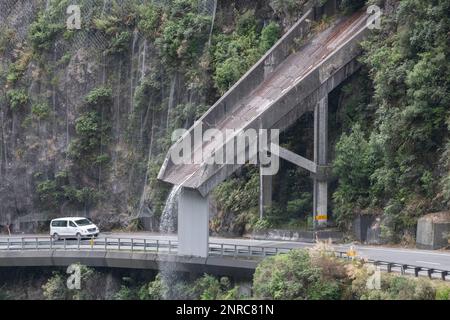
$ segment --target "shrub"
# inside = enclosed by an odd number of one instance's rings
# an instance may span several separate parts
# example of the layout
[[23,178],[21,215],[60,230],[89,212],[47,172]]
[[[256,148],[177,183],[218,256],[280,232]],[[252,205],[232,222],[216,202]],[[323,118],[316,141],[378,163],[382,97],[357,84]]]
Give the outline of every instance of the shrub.
[[324,278],[321,269],[313,264],[310,256],[306,250],[292,250],[289,253],[268,258],[261,262],[258,266],[254,274],[253,287],[256,298],[265,299],[339,299],[342,290],[339,284],[335,281]]
[[161,21],[162,10],[158,7],[150,4],[140,5],[138,8],[138,12],[139,17],[138,26],[139,30],[141,31],[152,39],[156,37]]
[[12,89],[7,92],[7,97],[9,102],[10,108],[14,111],[16,111],[27,104],[29,100],[29,96],[28,95],[24,89]]
[[29,34],[30,41],[34,49],[38,51],[48,50],[51,46],[58,33],[62,31],[64,26],[50,22],[49,21],[49,17],[43,14],[40,14],[35,22],[30,25]]
[[221,293],[221,286],[218,280],[214,277],[210,275],[205,274],[194,282],[192,290],[192,294],[199,297],[201,301],[202,300],[217,300]]
[[130,47],[130,42],[132,38],[132,35],[130,31],[123,31],[114,35],[110,41],[109,46],[106,52],[109,54],[120,54],[124,53],[128,51]]
[[7,76],[7,84],[11,86],[15,84],[23,75],[28,66],[30,61],[31,61],[33,55],[31,51],[27,51],[27,52],[22,53],[19,58],[15,62],[10,65]]
[[83,151],[87,152],[98,146],[100,139],[101,130],[100,126],[98,113],[94,111],[90,111],[80,116],[76,121],[75,128],[78,135],[80,139],[80,146]]
[[118,292],[117,291],[114,295],[114,299],[117,300],[136,300],[137,296],[136,291],[124,285],[122,285]]
[[68,297],[68,290],[66,284],[66,280],[60,273],[56,272],[54,272],[51,278],[49,278],[47,282],[42,286],[43,292],[44,297],[48,300],[66,300]]
[[99,106],[105,104],[110,103],[112,98],[112,89],[108,87],[98,87],[89,92],[88,95],[86,95],[85,99],[88,104],[88,105],[95,106]]
[[281,30],[278,24],[274,22],[271,22],[266,26],[262,29],[261,33],[260,44],[259,43],[261,54],[263,54],[269,50],[276,42],[279,38],[280,36]]
[[436,300],[450,300],[450,286],[446,285],[441,285],[436,288]]
[[222,95],[260,58],[261,54],[259,48],[258,36],[255,30],[256,26],[250,28],[249,23],[241,23],[243,29],[238,29],[230,35],[221,34],[216,36],[214,40],[214,45],[212,54],[214,67],[214,73],[213,77],[216,87]]
[[207,29],[210,24],[210,17],[199,15],[196,8],[191,7],[185,12],[177,12],[173,6],[171,15],[169,19],[165,21],[161,28],[161,36],[157,39],[162,51],[162,57],[169,66],[174,67],[178,66],[183,63],[190,65],[203,53],[203,46],[206,42],[207,38]]
[[140,300],[160,300],[164,299],[164,297],[168,289],[167,288],[163,281],[162,276],[159,272],[153,281],[151,282],[146,285],[142,286],[140,290],[138,295]]
[[44,103],[41,103],[33,105],[31,111],[34,117],[35,117],[39,120],[43,120],[48,118],[50,116],[51,112],[51,110],[48,104]]
[[227,180],[218,186],[214,191],[214,196],[221,209],[235,213],[239,213],[258,206],[259,196],[259,175],[258,170],[251,169],[240,177]]
[[12,39],[13,39],[15,34],[14,30],[8,28],[3,26],[1,26],[0,29],[0,54],[3,54],[7,47],[10,43]]
[[54,180],[45,180],[43,181],[38,183],[36,187],[36,191],[39,197],[39,199],[42,205],[47,208],[56,208],[58,204],[59,200],[61,196],[61,191],[58,186],[56,181]]
[[336,145],[336,156],[333,165],[333,172],[339,179],[339,184],[337,189],[333,196],[333,201],[335,208],[335,214],[337,223],[341,226],[347,226],[353,217],[354,211],[360,208],[365,208],[371,203],[368,201],[372,185],[371,176],[374,172],[379,161],[376,144],[373,140],[366,139],[360,125],[356,124],[353,128],[351,133],[342,135]]

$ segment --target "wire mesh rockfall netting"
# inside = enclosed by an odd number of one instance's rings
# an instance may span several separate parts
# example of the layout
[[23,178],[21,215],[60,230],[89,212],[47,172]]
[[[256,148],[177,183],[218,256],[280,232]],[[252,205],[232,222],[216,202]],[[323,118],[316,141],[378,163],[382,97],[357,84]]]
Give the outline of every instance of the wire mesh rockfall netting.
[[[90,46],[99,49],[107,48],[108,42],[108,37],[102,32],[98,30],[94,31],[90,28],[84,28],[93,24],[93,18],[99,18],[110,15],[113,11],[120,14],[126,15],[131,4],[136,5],[154,4],[162,6],[170,6],[173,0],[65,0],[0,0],[0,27],[1,31],[10,30],[12,35],[11,43],[19,43],[26,39],[30,25],[35,20],[37,15],[40,11],[45,13],[45,18],[48,23],[64,25],[68,16],[65,10],[69,5],[79,5],[81,13],[82,29],[72,34],[70,48],[72,51],[83,47]],[[217,0],[198,0],[199,12],[214,17],[217,6]],[[54,9],[59,7],[59,11]],[[136,36],[141,37],[138,33]]]

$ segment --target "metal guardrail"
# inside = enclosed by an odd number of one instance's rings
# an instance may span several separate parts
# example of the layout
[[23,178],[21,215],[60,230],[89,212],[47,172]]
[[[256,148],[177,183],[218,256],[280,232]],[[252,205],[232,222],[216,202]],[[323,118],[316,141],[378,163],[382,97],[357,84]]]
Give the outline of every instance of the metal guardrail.
[[[450,275],[450,271],[446,270],[418,266],[393,262],[378,260],[368,259],[364,259],[365,262],[370,263],[379,268],[389,273],[398,272],[403,275],[410,274],[414,274],[415,277],[423,276],[424,274],[430,278],[433,278],[433,275],[439,275],[442,280],[444,281],[448,280],[446,276]],[[340,251],[334,251],[337,257],[349,260],[354,259],[362,259],[355,257],[349,256],[348,252]]]
[[10,237],[12,238],[0,239],[0,250],[20,250],[81,250],[113,250],[155,252],[166,251],[169,253],[176,253],[177,245],[178,247],[177,241],[170,240],[148,239],[124,238],[104,238],[98,239],[94,238],[85,240],[77,239],[76,240],[70,239],[55,240],[51,237]]
[[[67,239],[55,240],[51,237],[12,237],[0,239],[0,250],[20,251],[29,250],[82,250],[127,251],[136,252],[134,251],[146,252],[176,254],[178,247],[178,241],[174,240],[168,240],[150,239],[105,237],[100,239],[95,238],[85,240],[75,239]],[[209,256],[216,256],[251,257],[265,257],[287,252],[292,249],[287,248],[241,245],[235,244],[213,243],[209,243]]]
[[[98,239],[96,238],[85,240],[76,239],[76,240],[69,239],[55,240],[50,237],[13,237],[9,238],[0,238],[0,251],[50,250],[90,250],[144,252],[155,253],[176,254],[178,249],[178,241],[173,240],[126,238],[107,237]],[[209,243],[209,256],[216,257],[251,258],[263,258],[287,253],[294,248],[260,246],[218,243]],[[394,272],[399,272],[403,275],[408,274],[413,274],[417,277],[425,275],[431,278],[435,275],[439,275],[442,280],[447,280],[447,276],[450,275],[450,271],[446,270],[417,266],[386,261],[372,260],[370,259],[365,261],[381,268],[389,273]],[[349,255],[349,252],[343,251],[334,251],[335,255],[340,258],[349,260],[361,258]]]

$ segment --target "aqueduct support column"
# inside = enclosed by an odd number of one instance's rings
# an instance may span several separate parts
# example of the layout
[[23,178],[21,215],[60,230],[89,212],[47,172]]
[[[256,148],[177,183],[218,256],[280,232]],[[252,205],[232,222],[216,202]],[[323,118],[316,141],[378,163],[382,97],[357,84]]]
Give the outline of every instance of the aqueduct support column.
[[324,96],[315,107],[314,116],[314,161],[317,166],[317,171],[314,177],[314,227],[326,226],[328,217],[328,184],[327,180],[328,150],[328,95]]
[[264,213],[266,208],[271,206],[272,204],[272,180],[273,176],[269,175],[264,175],[262,174],[262,170],[260,168],[260,190],[259,209],[259,213],[260,219],[264,218]]
[[208,255],[209,231],[209,202],[208,197],[203,197],[198,191],[190,189],[182,188],[178,205],[178,255],[204,257],[205,259]]

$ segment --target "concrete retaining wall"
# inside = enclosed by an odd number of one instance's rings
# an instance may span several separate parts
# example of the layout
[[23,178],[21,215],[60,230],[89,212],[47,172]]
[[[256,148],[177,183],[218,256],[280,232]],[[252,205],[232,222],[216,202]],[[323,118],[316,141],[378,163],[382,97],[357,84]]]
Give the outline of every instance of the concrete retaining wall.
[[429,214],[419,219],[417,227],[416,242],[416,246],[421,249],[429,249],[433,250],[443,248],[449,246],[450,226],[450,212],[442,212],[436,213]]
[[343,238],[343,234],[338,231],[326,230],[316,231],[318,232],[310,231],[299,231],[293,230],[273,229],[269,230],[254,232],[245,236],[252,239],[261,240],[274,240],[295,241],[313,243],[318,239],[324,241],[331,239],[333,243],[337,243],[342,242]]

